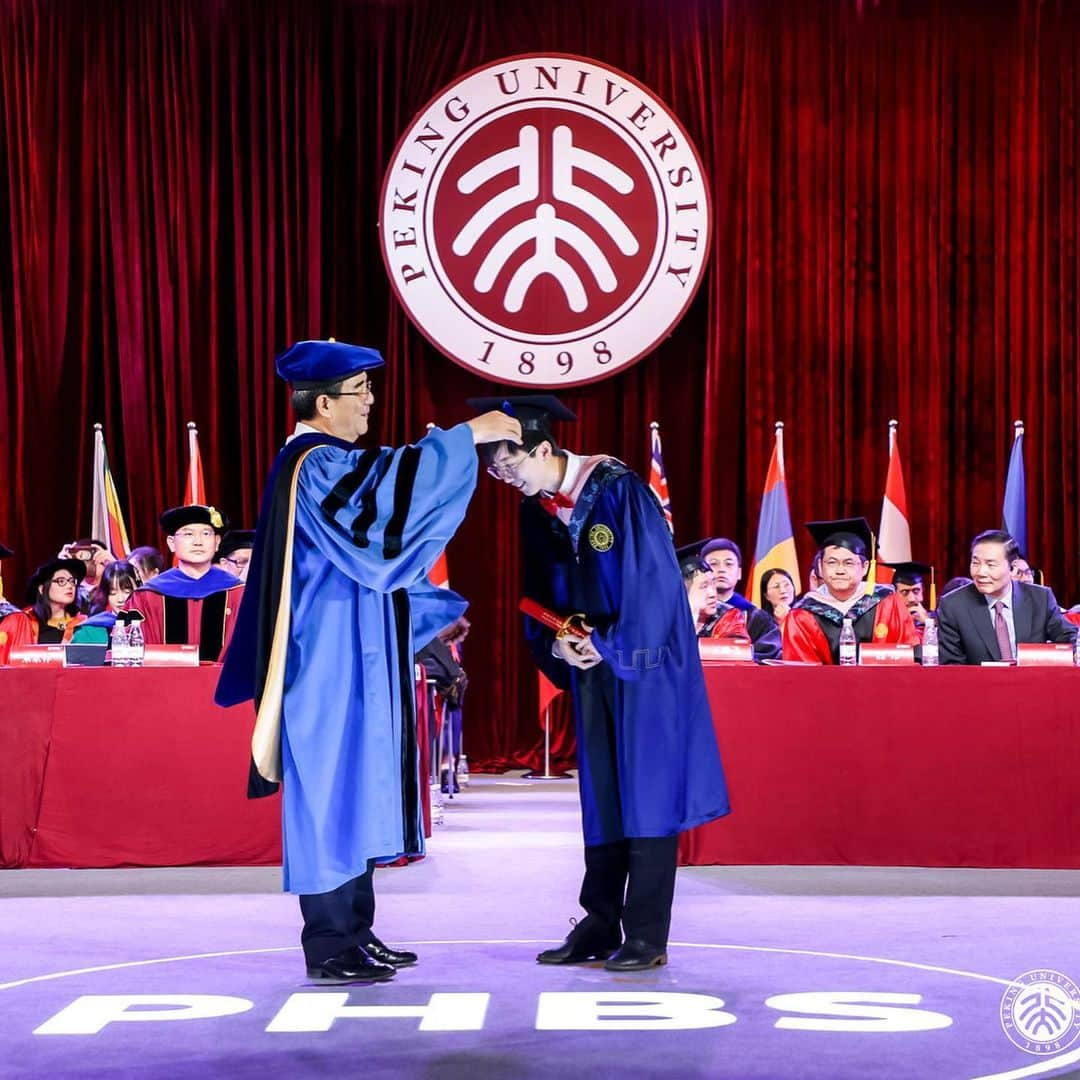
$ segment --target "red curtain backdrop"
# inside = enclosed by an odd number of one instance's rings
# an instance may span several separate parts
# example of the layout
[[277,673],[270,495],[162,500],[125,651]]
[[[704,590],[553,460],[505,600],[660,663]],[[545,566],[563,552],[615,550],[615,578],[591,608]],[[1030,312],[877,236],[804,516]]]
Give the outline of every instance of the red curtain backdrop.
[[[994,4],[852,0],[603,0],[506,5],[502,0],[294,2],[0,0],[0,537],[19,551],[4,567],[12,596],[34,563],[89,527],[93,423],[101,420],[133,543],[159,542],[156,513],[182,496],[186,421],[198,423],[210,498],[237,522],[251,524],[265,470],[291,423],[271,358],[295,338],[330,335],[383,348],[388,360],[373,437],[395,444],[466,417],[464,398],[488,387],[435,352],[407,321],[387,287],[375,231],[382,171],[405,124],[442,85],[472,67],[508,54],[544,50],[580,53],[619,67],[667,100],[698,144],[711,179],[715,226],[710,266],[698,297],[670,339],[628,373],[565,396],[582,418],[569,442],[647,468],[649,420],[659,419],[679,539],[724,532],[751,548],[775,418],[783,420],[794,519],[865,512],[876,524],[885,478],[888,419],[900,419],[917,557],[936,561],[940,579],[964,570],[969,535],[998,523],[1012,419],[1026,420],[1031,553],[1063,600],[1080,599],[1077,514],[1078,74],[1080,8],[1052,0]],[[483,478],[469,519],[449,550],[451,582],[472,599],[468,749],[473,760],[505,760],[536,742],[535,677],[519,643],[516,512],[511,491]]]

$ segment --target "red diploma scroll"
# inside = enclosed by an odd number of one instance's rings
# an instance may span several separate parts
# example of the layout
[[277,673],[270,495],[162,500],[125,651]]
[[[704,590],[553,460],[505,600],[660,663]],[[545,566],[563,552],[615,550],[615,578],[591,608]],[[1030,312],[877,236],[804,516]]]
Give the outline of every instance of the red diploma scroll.
[[527,598],[523,598],[519,604],[519,610],[548,628],[556,632],[557,636],[569,636],[583,638],[586,634],[580,625],[581,615],[572,615],[565,618]]

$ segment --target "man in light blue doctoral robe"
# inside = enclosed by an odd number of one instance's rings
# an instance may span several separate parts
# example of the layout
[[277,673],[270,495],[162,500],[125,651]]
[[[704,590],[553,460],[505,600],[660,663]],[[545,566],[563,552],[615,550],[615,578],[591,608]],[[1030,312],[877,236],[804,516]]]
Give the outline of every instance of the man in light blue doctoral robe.
[[444,431],[435,429],[416,446],[357,450],[352,443],[366,431],[373,395],[370,372],[383,364],[378,352],[336,342],[299,342],[278,359],[277,372],[293,386],[293,405],[300,422],[276,460],[263,498],[245,596],[215,699],[222,705],[255,698],[258,713],[253,741],[252,793],[266,793],[283,779],[284,889],[299,894],[304,926],[301,936],[309,977],[324,982],[380,981],[417,959],[414,953],[388,948],[374,934],[373,866],[376,858],[423,851],[414,706],[413,652],[462,615],[467,604],[453,592],[431,586],[426,575],[463,519],[476,482],[475,442],[498,437],[499,413]]

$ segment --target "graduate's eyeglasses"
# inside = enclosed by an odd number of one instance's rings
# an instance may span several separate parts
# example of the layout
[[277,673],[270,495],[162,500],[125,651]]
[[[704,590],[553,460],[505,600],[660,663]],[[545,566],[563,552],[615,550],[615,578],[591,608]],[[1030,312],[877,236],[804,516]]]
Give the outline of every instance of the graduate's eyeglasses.
[[335,398],[347,396],[352,396],[365,397],[374,395],[374,382],[369,379],[365,385],[358,389],[353,391],[342,391],[327,396]]
[[50,584],[65,587],[77,584],[76,583],[76,578],[69,576],[62,576],[51,579]]
[[513,463],[490,464],[487,468],[488,474],[497,479],[504,480],[516,479],[520,474],[520,469],[523,465],[539,448],[539,444],[517,461]]
[[840,560],[834,558],[830,558],[823,561],[823,566],[828,569],[833,570],[840,568],[850,570],[858,568],[861,564],[859,560],[851,559]]

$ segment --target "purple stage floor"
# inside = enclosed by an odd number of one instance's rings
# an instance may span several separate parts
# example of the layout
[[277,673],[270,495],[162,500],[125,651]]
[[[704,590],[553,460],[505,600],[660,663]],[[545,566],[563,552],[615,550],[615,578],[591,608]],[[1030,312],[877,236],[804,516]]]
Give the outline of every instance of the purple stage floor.
[[[0,1076],[236,1077],[349,1075],[442,1078],[578,1076],[784,1078],[1067,1076],[1080,1065],[1080,1004],[1018,981],[1026,972],[1049,969],[1080,980],[1080,872],[821,868],[697,868],[680,871],[668,968],[616,977],[595,966],[564,969],[537,966],[534,953],[565,933],[576,906],[580,859],[574,786],[482,778],[453,803],[422,864],[378,873],[379,934],[390,943],[415,945],[422,962],[380,986],[315,989],[303,977],[295,899],[280,894],[275,870],[5,871],[0,877]],[[1038,1000],[1015,1011],[1057,1041],[1021,1050],[1003,1030],[1017,995]]]

